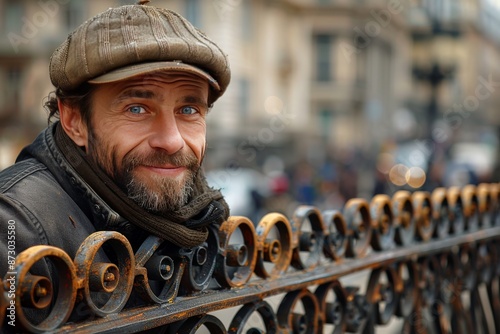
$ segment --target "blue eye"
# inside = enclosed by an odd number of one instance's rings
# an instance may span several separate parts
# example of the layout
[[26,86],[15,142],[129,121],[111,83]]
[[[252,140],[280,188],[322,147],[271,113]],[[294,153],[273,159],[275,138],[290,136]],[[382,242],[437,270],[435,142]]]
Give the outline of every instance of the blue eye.
[[186,106],[187,107],[182,107],[181,109],[181,113],[187,115],[189,115],[194,114],[198,112],[197,109],[196,109],[192,107]]
[[145,113],[145,109],[143,107],[139,106],[132,106],[128,108],[128,112],[129,111],[133,114],[140,114]]

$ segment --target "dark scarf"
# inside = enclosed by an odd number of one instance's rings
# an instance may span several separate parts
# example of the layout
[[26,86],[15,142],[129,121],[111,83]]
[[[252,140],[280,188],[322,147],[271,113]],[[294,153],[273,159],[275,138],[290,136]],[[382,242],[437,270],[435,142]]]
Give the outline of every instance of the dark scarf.
[[181,208],[175,211],[169,212],[160,216],[143,209],[129,198],[99,167],[89,161],[86,155],[66,134],[59,123],[56,127],[55,140],[57,145],[68,162],[91,188],[120,215],[136,226],[152,234],[169,241],[178,246],[188,248],[196,246],[204,242],[208,235],[207,224],[220,224],[229,217],[229,209],[222,195],[219,191],[210,188],[203,173],[199,170],[196,177],[192,196],[189,202]]

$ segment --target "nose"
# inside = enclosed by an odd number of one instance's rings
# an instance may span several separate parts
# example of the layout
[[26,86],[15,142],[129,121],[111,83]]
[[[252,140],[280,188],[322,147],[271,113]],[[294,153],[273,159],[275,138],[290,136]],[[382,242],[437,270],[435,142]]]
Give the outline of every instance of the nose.
[[161,149],[165,150],[169,154],[173,154],[180,150],[184,147],[184,140],[176,122],[175,116],[171,115],[172,116],[160,116],[155,119],[152,128],[151,133],[149,137],[149,143],[150,147],[157,149]]

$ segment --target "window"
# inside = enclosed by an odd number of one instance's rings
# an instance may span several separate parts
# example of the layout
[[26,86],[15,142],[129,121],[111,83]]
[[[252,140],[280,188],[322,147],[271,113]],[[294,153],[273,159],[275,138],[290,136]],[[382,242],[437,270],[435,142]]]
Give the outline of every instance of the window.
[[250,100],[249,96],[250,92],[250,84],[248,80],[246,79],[240,79],[239,82],[239,86],[240,90],[239,95],[239,106],[241,113],[241,119],[245,120],[248,118],[249,112],[249,104]]
[[10,0],[5,2],[4,6],[5,10],[2,12],[4,13],[2,22],[4,22],[4,26],[5,32],[9,33],[10,32],[19,33],[22,27],[23,23],[22,18],[24,14],[24,9],[21,2],[17,1]]
[[65,23],[67,30],[71,31],[80,25],[83,21],[85,5],[85,2],[81,1],[69,1],[64,8],[65,13],[64,16],[66,21]]
[[6,115],[9,113],[14,113],[18,112],[20,99],[19,95],[22,72],[20,67],[12,64],[10,64],[5,67],[0,69],[0,76],[3,80],[3,86],[0,93],[0,100],[1,104],[0,109],[0,115]]
[[434,7],[430,7],[431,13],[432,18],[441,22],[445,22],[456,21],[460,19],[461,9],[461,4],[455,0],[440,0],[442,1],[431,2]]
[[460,2],[448,0],[447,3],[447,4],[449,7],[449,12],[450,20],[455,21],[459,21],[462,17],[462,10]]
[[252,22],[253,18],[252,14],[253,14],[252,10],[251,1],[243,1],[242,4],[243,7],[241,13],[242,11],[242,25],[241,23],[242,31],[242,35],[244,39],[248,41],[252,39],[253,26]]
[[315,64],[316,70],[315,77],[317,81],[323,82],[332,81],[332,41],[333,39],[331,35],[327,34],[318,34],[314,36],[315,62],[317,63]]
[[318,128],[320,129],[321,135],[325,138],[331,138],[333,120],[334,116],[334,112],[330,106],[322,106],[319,108],[318,115],[318,123],[319,121]]
[[185,11],[186,15],[186,19],[192,23],[195,27],[200,28],[200,19],[199,15],[200,11],[200,7],[201,5],[199,0],[187,0],[185,1],[186,9]]
[[356,58],[356,78],[355,80],[357,85],[362,85],[366,84],[366,63],[367,61],[366,56],[366,52],[360,52],[355,56]]
[[498,41],[499,39],[498,33],[498,29],[500,26],[500,13],[496,9],[496,7],[488,6],[484,7],[480,14],[480,26],[484,32],[486,34],[490,37]]

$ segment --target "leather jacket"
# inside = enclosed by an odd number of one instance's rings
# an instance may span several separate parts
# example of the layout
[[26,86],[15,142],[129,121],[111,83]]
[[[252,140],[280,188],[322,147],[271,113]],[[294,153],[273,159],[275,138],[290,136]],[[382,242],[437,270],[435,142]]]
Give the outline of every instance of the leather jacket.
[[[113,230],[121,232],[130,240],[134,249],[145,239],[146,232],[139,230],[123,219],[98,196],[71,167],[58,149],[54,139],[55,123],[47,128],[36,138],[34,142],[22,150],[15,164],[0,172],[0,277],[4,277],[9,270],[8,261],[8,250],[13,248],[17,255],[27,248],[36,245],[51,245],[61,248],[73,259],[81,243],[92,233],[98,230]],[[14,247],[8,241],[12,228],[15,232]],[[50,276],[50,271],[46,265],[39,274]]]
[[[91,234],[99,230],[115,230],[125,235],[135,251],[147,236],[146,232],[137,228],[125,220],[97,195],[73,169],[57,147],[54,137],[56,122],[40,133],[33,143],[24,148],[18,156],[15,164],[0,172],[0,278],[5,279],[11,277],[9,273],[16,269],[8,261],[30,247],[37,245],[50,245],[63,249],[73,260],[83,241]],[[31,274],[45,276],[56,285],[59,280],[48,261],[40,261],[30,270]],[[21,328],[9,326],[7,317],[0,329],[0,333],[9,333],[16,332]],[[83,315],[88,315],[88,312],[78,312],[79,307],[75,306],[70,320],[77,320]],[[43,311],[36,311],[31,314],[31,318],[43,319],[48,315]],[[98,254],[99,259],[106,255]]]

